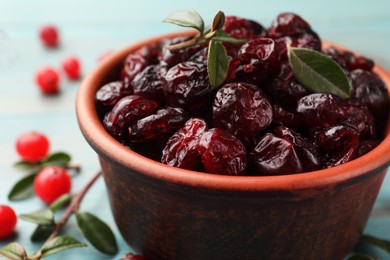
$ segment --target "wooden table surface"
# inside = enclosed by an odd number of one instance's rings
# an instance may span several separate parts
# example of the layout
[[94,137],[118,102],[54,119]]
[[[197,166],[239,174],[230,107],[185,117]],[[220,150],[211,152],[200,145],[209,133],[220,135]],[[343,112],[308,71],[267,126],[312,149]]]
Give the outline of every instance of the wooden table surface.
[[[107,51],[117,50],[126,45],[149,36],[176,30],[175,26],[161,22],[171,11],[194,8],[205,18],[207,24],[218,10],[223,10],[226,14],[246,17],[259,21],[267,27],[275,16],[282,11],[290,11],[298,13],[310,22],[315,31],[324,39],[336,42],[373,59],[390,72],[390,2],[386,0],[370,1],[340,0],[316,1],[212,1],[201,0],[193,1],[147,1],[121,0],[113,1],[91,0],[78,1],[74,0],[62,1],[37,0],[33,1],[13,0],[0,0],[0,204],[8,204],[14,208],[17,214],[28,213],[40,208],[44,205],[36,198],[20,202],[9,202],[6,197],[11,187],[24,174],[11,165],[19,159],[14,148],[14,143],[18,135],[29,130],[36,130],[44,133],[51,139],[51,151],[63,150],[72,154],[74,163],[82,166],[82,173],[74,178],[73,191],[79,190],[99,168],[97,156],[84,140],[78,128],[75,115],[75,96],[81,81],[71,82],[61,76],[61,93],[57,96],[49,97],[41,95],[34,82],[35,71],[42,65],[49,65],[59,68],[62,60],[69,55],[76,55],[81,59],[83,75],[87,74],[96,64],[99,57]],[[122,254],[131,250],[122,239],[114,223],[109,207],[104,183],[101,178],[90,191],[82,204],[82,210],[96,213],[112,227],[119,241],[120,251],[116,256],[103,255],[92,248],[70,250],[53,256],[52,259],[119,259]],[[390,176],[385,180],[364,233],[390,239]],[[52,51],[44,48],[38,39],[38,29],[47,22],[59,26],[61,37],[61,47]],[[30,242],[29,237],[35,226],[20,219],[16,229],[16,234],[12,239],[0,241],[0,247],[12,241],[17,241],[25,245],[31,253],[40,245]],[[75,227],[73,218],[65,231],[85,242]],[[390,255],[379,249],[369,248],[372,254],[379,256],[383,259],[390,259]]]

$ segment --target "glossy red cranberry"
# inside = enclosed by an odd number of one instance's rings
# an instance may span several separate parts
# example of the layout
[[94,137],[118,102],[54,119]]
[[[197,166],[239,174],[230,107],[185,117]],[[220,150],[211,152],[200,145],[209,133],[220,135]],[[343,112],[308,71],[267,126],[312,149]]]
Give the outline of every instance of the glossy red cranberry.
[[213,128],[204,133],[200,141],[199,148],[200,154],[201,152],[203,166],[208,173],[231,175],[245,175],[247,166],[246,153],[245,147],[237,138],[229,133],[217,128]]
[[149,139],[164,139],[168,138],[172,134],[180,128],[184,126],[185,123],[188,119],[188,115],[183,109],[179,108],[168,107],[163,109],[157,110],[155,114],[145,117],[139,120],[133,124],[128,128],[129,134],[129,140],[132,142],[142,142]]
[[110,109],[122,98],[126,96],[131,95],[133,94],[133,90],[127,79],[124,79],[126,80],[110,82],[102,86],[97,92],[95,96],[95,102],[99,109],[105,110]]
[[140,255],[136,255],[132,253],[128,253],[124,255],[121,259],[122,260],[144,260],[144,257]]
[[268,30],[268,36],[274,38],[278,38],[286,36],[294,36],[312,32],[310,25],[303,19],[299,15],[292,13],[280,13],[277,17],[273,22]]
[[286,127],[279,127],[274,130],[277,135],[295,145],[295,150],[298,155],[303,167],[303,171],[310,171],[317,170],[321,168],[321,162],[319,153],[315,145],[309,140],[303,137],[298,133]]
[[17,152],[22,159],[29,162],[36,162],[41,160],[45,158],[49,151],[49,146],[50,146],[48,138],[44,134],[37,132],[33,131],[24,133],[17,138],[16,144],[16,148]]
[[364,139],[375,139],[376,137],[376,129],[373,117],[366,107],[362,106],[352,106],[350,112],[346,118],[346,119],[342,120],[341,124],[345,125],[354,129],[358,132],[361,140]]
[[303,169],[302,164],[295,150],[294,145],[290,142],[282,138],[278,137],[271,133],[267,133],[257,144],[252,150],[250,154],[250,158],[251,172],[252,175],[281,175],[297,173],[302,172]]
[[225,130],[236,136],[244,142],[253,137],[258,135],[267,128],[272,121],[272,106],[265,95],[253,85],[240,83],[229,83],[220,88],[215,97],[213,105],[213,123],[214,127],[220,128]]
[[359,157],[369,152],[375,148],[375,147],[379,145],[380,141],[374,140],[365,140],[367,141],[360,142],[360,147],[359,145],[358,153],[357,157]]
[[345,117],[349,113],[350,107],[346,105],[342,99],[335,95],[328,93],[316,93],[305,96],[298,100],[297,107],[296,111],[305,123],[311,126],[315,126],[328,127],[333,125],[337,122]]
[[157,103],[151,100],[146,99],[140,96],[134,95],[129,95],[119,100],[117,104],[113,107],[112,111],[107,114],[104,119],[103,123],[106,130],[113,136],[118,139],[122,138],[124,134],[127,134],[127,128],[133,123],[140,119],[150,115],[154,112],[157,107]]
[[57,94],[59,90],[59,76],[58,72],[54,69],[48,66],[44,66],[39,69],[36,73],[35,79],[38,86],[43,93],[48,95]]
[[6,205],[0,205],[0,239],[2,239],[8,237],[14,230],[17,223],[17,217],[13,209],[10,207]]
[[162,152],[162,157],[161,162],[168,165],[185,169],[196,170],[201,164],[201,156],[198,149],[200,140],[204,132],[207,131],[207,126],[204,120],[199,118],[192,118],[185,123],[184,127],[178,130],[168,141],[165,147]]
[[59,34],[57,29],[58,28],[53,25],[45,25],[40,29],[39,34],[41,40],[43,44],[47,47],[51,48],[56,47],[58,46],[59,38]]
[[235,16],[226,16],[225,18],[225,22],[222,28],[225,32],[227,32],[230,36],[238,39],[242,39],[251,40],[253,39],[262,37],[266,35],[266,31],[263,26],[258,23],[254,21],[242,18]]
[[167,71],[166,78],[167,83],[164,87],[165,102],[170,106],[185,108],[188,111],[194,113],[206,103],[212,96],[213,91],[210,84],[207,69],[206,63],[202,63],[191,61],[187,61],[178,64]]
[[294,112],[287,110],[281,106],[276,104],[272,104],[273,118],[273,124],[277,126],[284,126],[297,130],[302,126],[302,122],[298,114]]
[[372,70],[374,66],[374,62],[371,60],[364,57],[356,57],[352,52],[346,51],[342,51],[332,47],[325,49],[325,53],[330,56],[335,60],[344,68],[350,71],[357,69],[360,69],[370,71]]
[[346,126],[336,125],[316,132],[315,135],[317,145],[320,150],[325,157],[326,162],[325,165],[327,167],[331,167],[343,164],[356,158],[358,152],[359,144],[359,133],[352,128]]
[[165,81],[166,68],[162,67],[159,65],[148,65],[143,71],[136,75],[134,79],[131,84],[134,91],[134,94],[142,96],[155,101],[160,104],[164,101],[164,95],[163,88]]
[[62,67],[66,75],[69,79],[74,80],[78,79],[80,77],[80,73],[81,67],[79,59],[76,57],[70,56],[65,59],[62,64]]
[[61,196],[70,192],[71,188],[71,179],[69,175],[66,170],[60,167],[55,167],[50,166],[42,169],[34,179],[34,190],[38,197],[43,201],[48,204],[52,203]]

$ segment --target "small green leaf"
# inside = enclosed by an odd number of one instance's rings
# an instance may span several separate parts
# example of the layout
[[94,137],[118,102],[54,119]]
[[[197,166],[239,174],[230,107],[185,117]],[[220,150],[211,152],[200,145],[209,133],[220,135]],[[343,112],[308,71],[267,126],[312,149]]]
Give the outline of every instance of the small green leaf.
[[77,213],[76,216],[77,223],[80,229],[84,235],[93,246],[98,250],[104,253],[113,255],[117,253],[118,248],[115,237],[108,225],[95,216],[87,212],[82,213]]
[[215,16],[212,23],[211,27],[211,31],[216,31],[222,28],[225,22],[225,16],[223,12],[222,11],[218,11],[218,12]]
[[24,248],[21,244],[14,242],[0,249],[0,254],[8,259],[15,260],[23,260],[27,258],[27,256],[26,252]]
[[36,229],[34,231],[30,238],[32,240],[30,241],[37,242],[46,241],[47,239],[55,229],[55,225],[38,225]]
[[212,87],[215,88],[219,87],[225,80],[227,76],[228,72],[229,63],[228,59],[227,52],[223,44],[217,41],[212,40],[209,42],[208,55],[208,73]]
[[68,154],[64,152],[58,152],[50,155],[43,161],[42,166],[55,166],[64,167],[68,165],[71,160],[71,156]]
[[172,23],[180,26],[193,28],[199,31],[201,35],[203,35],[204,27],[204,22],[200,15],[194,10],[192,9],[187,9],[189,10],[178,11],[173,13],[163,20],[163,22]]
[[64,194],[61,196],[52,203],[51,202],[50,208],[52,212],[56,212],[59,209],[64,205],[72,200],[73,196],[74,195],[68,194]]
[[46,257],[55,253],[65,250],[73,248],[81,247],[85,247],[86,245],[80,242],[74,238],[69,236],[58,236],[43,246],[41,250],[42,254],[42,258]]
[[379,247],[389,253],[390,253],[390,241],[383,239],[379,238],[369,235],[363,235],[361,239],[362,242],[366,242],[374,245]]
[[290,65],[294,74],[300,83],[304,85],[309,90],[315,92],[325,92],[335,94],[342,98],[348,98],[350,95],[350,84],[348,79],[342,68],[332,59],[324,54],[314,50],[302,48],[295,48],[288,46],[288,56]]
[[34,194],[33,185],[34,180],[36,175],[37,175],[37,171],[33,171],[31,174],[23,178],[17,182],[11,190],[7,198],[11,201],[15,201],[22,200],[26,199],[30,197]]
[[22,160],[20,161],[18,161],[14,163],[14,167],[20,168],[23,169],[30,169],[34,167],[35,166],[37,165],[30,162]]
[[19,216],[22,219],[31,222],[41,225],[50,225],[54,224],[54,216],[53,211],[47,208],[44,208],[29,214],[23,214]]

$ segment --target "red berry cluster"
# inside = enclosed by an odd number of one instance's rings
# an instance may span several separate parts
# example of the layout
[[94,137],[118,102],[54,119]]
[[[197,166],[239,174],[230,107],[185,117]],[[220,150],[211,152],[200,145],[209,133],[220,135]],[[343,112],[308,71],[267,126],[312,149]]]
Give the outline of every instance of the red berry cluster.
[[[189,37],[181,37],[165,40],[157,44],[143,47],[127,56],[117,80],[101,87],[96,94],[96,107],[105,128],[114,138],[139,153],[172,166],[211,173],[234,175],[275,175],[299,173],[336,166],[354,159],[370,151],[381,141],[388,114],[389,103],[388,92],[385,85],[372,69],[374,64],[371,60],[332,48],[322,49],[321,40],[308,23],[296,14],[284,13],[279,15],[267,29],[256,22],[232,16],[226,18],[223,30],[236,38],[249,40],[243,45],[224,43],[230,58],[228,78],[220,88],[214,89],[210,84],[207,69],[207,45],[192,46],[172,53],[165,46],[184,41]],[[288,62],[287,44],[296,47],[315,49],[328,55],[341,65],[350,79],[352,89],[350,98],[344,99],[329,93],[313,93],[303,87],[295,77]]]
[[[42,66],[36,73],[35,79],[38,86],[43,93],[49,95],[58,93],[59,89],[60,76],[58,71],[50,66]],[[42,42],[46,47],[50,48],[54,48],[58,47],[59,43],[59,35],[58,31],[56,27],[52,25],[46,25],[40,29],[39,35]],[[77,57],[69,56],[63,60],[62,65],[62,69],[69,80],[76,80],[80,77],[80,73],[81,67],[80,62]]]

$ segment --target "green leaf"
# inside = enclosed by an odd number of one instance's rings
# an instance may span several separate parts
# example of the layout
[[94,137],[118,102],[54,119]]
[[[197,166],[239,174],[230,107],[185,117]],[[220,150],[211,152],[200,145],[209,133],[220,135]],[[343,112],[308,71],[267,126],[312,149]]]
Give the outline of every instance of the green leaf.
[[226,49],[221,43],[217,41],[212,40],[209,42],[208,55],[208,73],[212,87],[215,88],[219,87],[225,80],[227,76],[228,72],[229,63]]
[[362,242],[366,242],[377,246],[389,253],[390,253],[390,241],[383,239],[379,238],[369,235],[363,235],[361,239]]
[[42,254],[42,258],[46,257],[55,253],[65,250],[73,248],[81,247],[85,247],[86,245],[80,242],[74,238],[69,236],[58,236],[43,246],[41,250]]
[[37,175],[37,171],[33,171],[31,174],[23,178],[17,182],[11,190],[7,198],[11,201],[15,201],[22,200],[26,199],[30,197],[34,194],[33,185],[34,180],[36,175]]
[[64,167],[68,165],[71,160],[71,156],[68,154],[64,152],[57,152],[50,155],[43,161],[42,166],[55,166]]
[[34,231],[30,238],[32,240],[30,241],[37,242],[46,241],[47,239],[55,229],[55,225],[54,224],[52,225],[38,225],[36,229]]
[[204,27],[204,22],[200,15],[194,10],[192,9],[186,9],[188,10],[178,11],[173,13],[163,20],[163,22],[172,23],[180,26],[193,28],[199,31],[201,35],[203,35]]
[[27,258],[27,256],[26,252],[24,248],[21,244],[14,242],[0,249],[0,254],[8,259],[15,260],[23,260]]
[[37,165],[30,162],[22,160],[20,161],[18,161],[14,163],[14,167],[20,168],[23,169],[30,169],[34,167],[35,166]]
[[47,208],[44,208],[29,214],[23,214],[19,216],[22,219],[31,222],[41,225],[50,225],[54,224],[54,216],[53,211]]
[[77,213],[76,216],[77,223],[80,229],[84,235],[93,246],[98,250],[104,253],[113,255],[117,253],[118,248],[115,237],[108,225],[95,216],[87,212],[82,213]]
[[222,11],[218,11],[218,12],[215,16],[212,23],[211,27],[211,31],[216,31],[222,28],[225,22],[225,15]]
[[350,95],[350,84],[346,75],[340,65],[331,58],[326,55],[314,50],[302,48],[295,48],[288,46],[288,56],[290,65],[294,74],[300,83],[304,85],[309,90],[315,92],[325,92],[335,94],[342,98],[348,98]]
[[65,204],[71,201],[73,197],[73,195],[69,194],[64,194],[61,196],[52,203],[51,202],[50,208],[52,212],[55,212],[59,209]]

